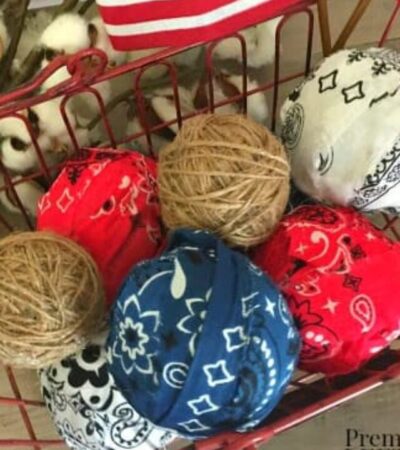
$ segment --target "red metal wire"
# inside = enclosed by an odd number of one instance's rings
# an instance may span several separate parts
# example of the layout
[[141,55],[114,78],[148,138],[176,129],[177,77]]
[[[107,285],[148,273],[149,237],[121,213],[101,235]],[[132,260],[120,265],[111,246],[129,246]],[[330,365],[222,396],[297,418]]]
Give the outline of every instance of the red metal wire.
[[[172,119],[172,120],[163,122],[163,123],[150,127],[147,123],[142,126],[147,127],[146,136],[149,132],[150,134],[177,123],[177,119]],[[236,103],[242,100],[243,94],[241,93],[216,103],[214,101],[214,109],[216,110],[221,107],[230,104]],[[246,96],[248,97],[260,92],[266,92],[270,90],[274,87],[275,82],[270,82],[268,83],[262,84],[258,87],[248,91]],[[294,74],[284,77],[279,80],[279,83],[282,84],[304,77],[304,72],[299,72]],[[194,112],[182,116],[182,122],[198,114],[210,112],[209,106],[204,108],[198,109]],[[128,143],[144,135],[141,131],[127,136],[119,141],[120,144]],[[101,146],[108,146],[107,142]]]
[[[33,447],[36,450],[40,450],[40,446],[37,443],[37,439],[29,415],[27,411],[25,402],[18,406],[24,424],[32,443],[34,444]],[[16,399],[20,400],[22,399],[18,385],[15,376],[11,367],[6,367],[6,372],[13,392]]]
[[56,446],[59,447],[62,445],[62,441],[54,439],[55,440],[48,440],[34,439],[30,440],[18,439],[0,439],[0,447],[24,447],[31,446],[35,449],[40,449],[43,447],[52,447]]
[[[146,105],[145,97],[141,88],[141,81],[144,73],[152,67],[159,65],[166,66],[172,88],[176,114],[177,118],[170,123],[176,123],[180,129],[182,125],[182,117],[179,97],[177,73],[173,64],[168,61],[162,61],[155,64],[146,66],[140,68],[135,78],[134,85],[134,90],[136,101],[137,112],[139,113],[139,122],[145,134],[147,143],[151,156],[155,158],[156,156],[153,148],[151,134],[153,130],[149,125],[147,118]],[[168,127],[169,123],[165,122],[159,125],[159,130]],[[139,133],[138,136],[144,135],[143,133]]]
[[[249,444],[256,445],[267,442],[274,436],[283,432],[363,394],[381,385],[386,381],[400,377],[400,351],[392,351],[374,361],[376,369],[371,375],[371,371],[366,369],[358,374],[344,377],[336,390],[332,384],[332,390],[327,396],[324,390],[314,389],[318,394],[313,398],[308,391],[303,399],[303,404],[299,403],[299,396],[306,393],[301,389],[291,394],[287,394],[282,403],[287,404],[288,397],[292,396],[298,400],[292,403],[297,406],[289,408],[290,412],[281,417],[267,421],[266,425],[250,433],[245,434],[235,433],[226,433],[195,444],[198,450],[216,450],[222,447],[227,450],[244,450]],[[315,383],[325,382],[325,380],[320,380]]]
[[[29,83],[14,91],[0,96],[0,118],[11,116],[23,121],[30,136],[39,161],[39,171],[16,180],[0,162],[0,171],[4,174],[5,185],[0,187],[0,192],[10,191],[28,226],[33,226],[30,216],[24,209],[15,188],[20,183],[43,176],[49,181],[55,169],[60,170],[62,164],[50,169],[47,165],[28,119],[20,111],[56,97],[62,97],[60,111],[75,150],[79,151],[79,144],[66,110],[67,104],[74,96],[85,93],[96,99],[108,142],[104,144],[116,148],[118,144],[125,143],[144,135],[150,150],[154,156],[151,134],[177,123],[179,128],[183,121],[196,114],[207,111],[213,111],[224,105],[242,103],[242,110],[246,113],[248,96],[272,90],[272,129],[276,128],[280,86],[304,75],[304,71],[282,77],[280,73],[282,31],[289,20],[302,13],[307,18],[305,61],[305,74],[310,71],[314,28],[314,10],[310,8],[317,0],[299,0],[295,6],[282,12],[284,16],[276,30],[275,66],[272,81],[248,91],[246,43],[240,34],[234,35],[242,49],[242,93],[220,102],[215,102],[213,82],[214,69],[213,52],[219,41],[207,45],[204,61],[208,86],[209,104],[207,108],[182,116],[180,105],[177,74],[174,66],[164,59],[188,49],[171,48],[158,51],[151,55],[109,70],[105,53],[95,49],[85,50],[72,57],[60,56]],[[253,450],[262,443],[268,442],[272,437],[372,389],[385,381],[400,376],[400,352],[391,351],[375,359],[368,367],[351,376],[334,379],[327,379],[318,374],[304,374],[292,381],[283,400],[263,426],[251,433],[244,434],[229,432],[195,443],[190,447],[200,450]],[[101,82],[110,80],[129,73],[136,74],[133,84],[133,90],[138,116],[143,132],[117,140],[108,118],[103,100],[95,85]],[[158,64],[166,65],[176,109],[176,119],[152,126],[148,123],[146,112],[146,100],[141,87],[141,80],[145,71]],[[44,407],[43,402],[22,398],[14,373],[10,368],[6,369],[14,397],[0,397],[0,405],[19,408],[29,439],[0,439],[0,447],[31,447],[36,449],[61,445],[61,440],[37,439],[26,407]],[[67,67],[71,77],[45,92],[36,94],[42,83],[62,67]],[[383,45],[395,23],[400,9],[400,0],[395,5],[378,45]],[[384,229],[392,232],[396,239],[400,239],[400,233],[396,230],[397,218],[383,214]],[[12,227],[0,213],[0,223],[10,231]]]
[[279,93],[279,89],[281,84],[280,79],[280,62],[281,32],[286,23],[295,15],[306,14],[308,18],[307,41],[305,64],[305,72],[307,75],[310,69],[311,61],[313,39],[314,27],[314,16],[312,11],[308,8],[305,8],[301,10],[292,12],[284,16],[277,26],[275,38],[275,56],[274,73],[272,109],[272,113],[271,128],[274,132],[276,128],[276,121]]
[[389,34],[392,29],[400,9],[400,1],[398,0],[397,0],[392,13],[380,39],[378,46],[381,47],[384,45],[388,38]]
[[[206,76],[208,83],[209,106],[208,108],[209,112],[214,113],[216,107],[221,106],[224,104],[230,104],[234,103],[233,99],[234,97],[230,97],[226,102],[222,102],[216,105],[214,99],[214,66],[213,53],[218,44],[224,40],[223,38],[210,43],[207,47],[205,57]],[[247,99],[249,94],[247,90],[247,77],[248,71],[246,42],[244,38],[241,34],[237,33],[230,37],[238,40],[241,50],[242,60],[241,58],[242,80],[242,94],[235,96],[238,100],[240,99],[242,103],[242,110],[243,114],[247,114]]]
[[40,401],[30,400],[21,399],[6,397],[0,397],[0,405],[13,406],[25,405],[26,406],[35,406],[40,407],[45,406],[44,402]]
[[[4,165],[0,158],[0,172],[3,174],[5,186],[5,190],[11,190],[11,195],[16,202],[18,208],[21,212],[29,229],[33,229],[33,225],[30,217],[28,213],[25,209],[15,189],[15,185],[9,172],[4,166]],[[5,218],[2,218],[3,222],[7,222]]]

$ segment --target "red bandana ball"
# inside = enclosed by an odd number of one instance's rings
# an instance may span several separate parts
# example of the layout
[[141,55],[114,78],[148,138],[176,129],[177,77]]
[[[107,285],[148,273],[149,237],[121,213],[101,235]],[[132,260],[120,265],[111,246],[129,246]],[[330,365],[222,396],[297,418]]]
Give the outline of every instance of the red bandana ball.
[[356,370],[400,335],[400,246],[393,243],[364,217],[351,209],[310,205],[298,208],[291,214],[285,217],[269,240],[254,251],[253,261],[259,266],[279,285],[286,298],[302,338],[302,349],[300,357],[300,367],[311,372],[321,372],[331,375],[345,374]]
[[84,151],[78,159],[68,162],[48,192],[42,199],[38,207],[37,229],[52,231],[74,240],[89,252],[96,262],[102,275],[109,305],[113,302],[124,279],[133,265],[145,259],[152,258],[157,253],[162,238],[159,206],[156,188],[156,165],[154,161],[135,152],[93,150]]

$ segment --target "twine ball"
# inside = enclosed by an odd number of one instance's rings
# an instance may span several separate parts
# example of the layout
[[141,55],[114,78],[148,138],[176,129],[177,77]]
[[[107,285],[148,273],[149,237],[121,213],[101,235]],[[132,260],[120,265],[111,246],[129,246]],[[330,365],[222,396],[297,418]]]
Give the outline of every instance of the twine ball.
[[65,357],[78,351],[86,345],[88,338],[98,331],[102,324],[104,307],[104,294],[98,270],[92,258],[75,243],[65,238],[46,232],[25,232],[10,235],[0,241],[0,335],[0,360],[5,364],[26,368],[40,368],[56,362]]
[[173,142],[168,145],[160,152],[159,171],[159,190],[162,216],[165,223],[171,229],[186,227],[205,229],[213,232],[232,246],[248,247],[262,242],[273,230],[284,212],[287,203],[289,190],[289,168],[284,148],[276,138],[264,127],[241,115],[228,115],[207,114],[197,116],[185,123]]

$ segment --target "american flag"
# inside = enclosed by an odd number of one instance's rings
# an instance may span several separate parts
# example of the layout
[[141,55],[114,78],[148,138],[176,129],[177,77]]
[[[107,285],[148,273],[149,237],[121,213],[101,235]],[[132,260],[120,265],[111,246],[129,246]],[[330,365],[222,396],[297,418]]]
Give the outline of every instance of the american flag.
[[112,43],[115,49],[125,51],[148,48],[185,46],[217,39],[281,14],[285,10],[300,3],[304,4],[304,0],[96,0]]

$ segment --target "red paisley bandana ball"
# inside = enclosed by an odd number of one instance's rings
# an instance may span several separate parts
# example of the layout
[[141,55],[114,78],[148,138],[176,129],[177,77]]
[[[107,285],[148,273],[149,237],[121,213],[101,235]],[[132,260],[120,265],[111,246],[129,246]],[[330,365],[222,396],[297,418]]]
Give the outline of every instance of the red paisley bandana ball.
[[254,252],[253,259],[280,287],[286,298],[302,338],[302,349],[300,357],[300,367],[311,372],[321,372],[331,375],[345,374],[354,371],[386,347],[400,335],[400,248],[398,244],[393,243],[364,217],[351,209],[339,207],[334,208],[318,205],[307,205],[299,208],[284,218],[271,238]]
[[162,239],[159,207],[156,186],[156,162],[135,152],[98,150],[92,149],[82,153],[79,158],[68,162],[48,192],[42,199],[38,207],[37,229],[52,231],[72,239],[88,251],[97,263],[103,278],[109,305],[113,301],[125,277],[133,265],[145,259],[152,258],[156,254]]

